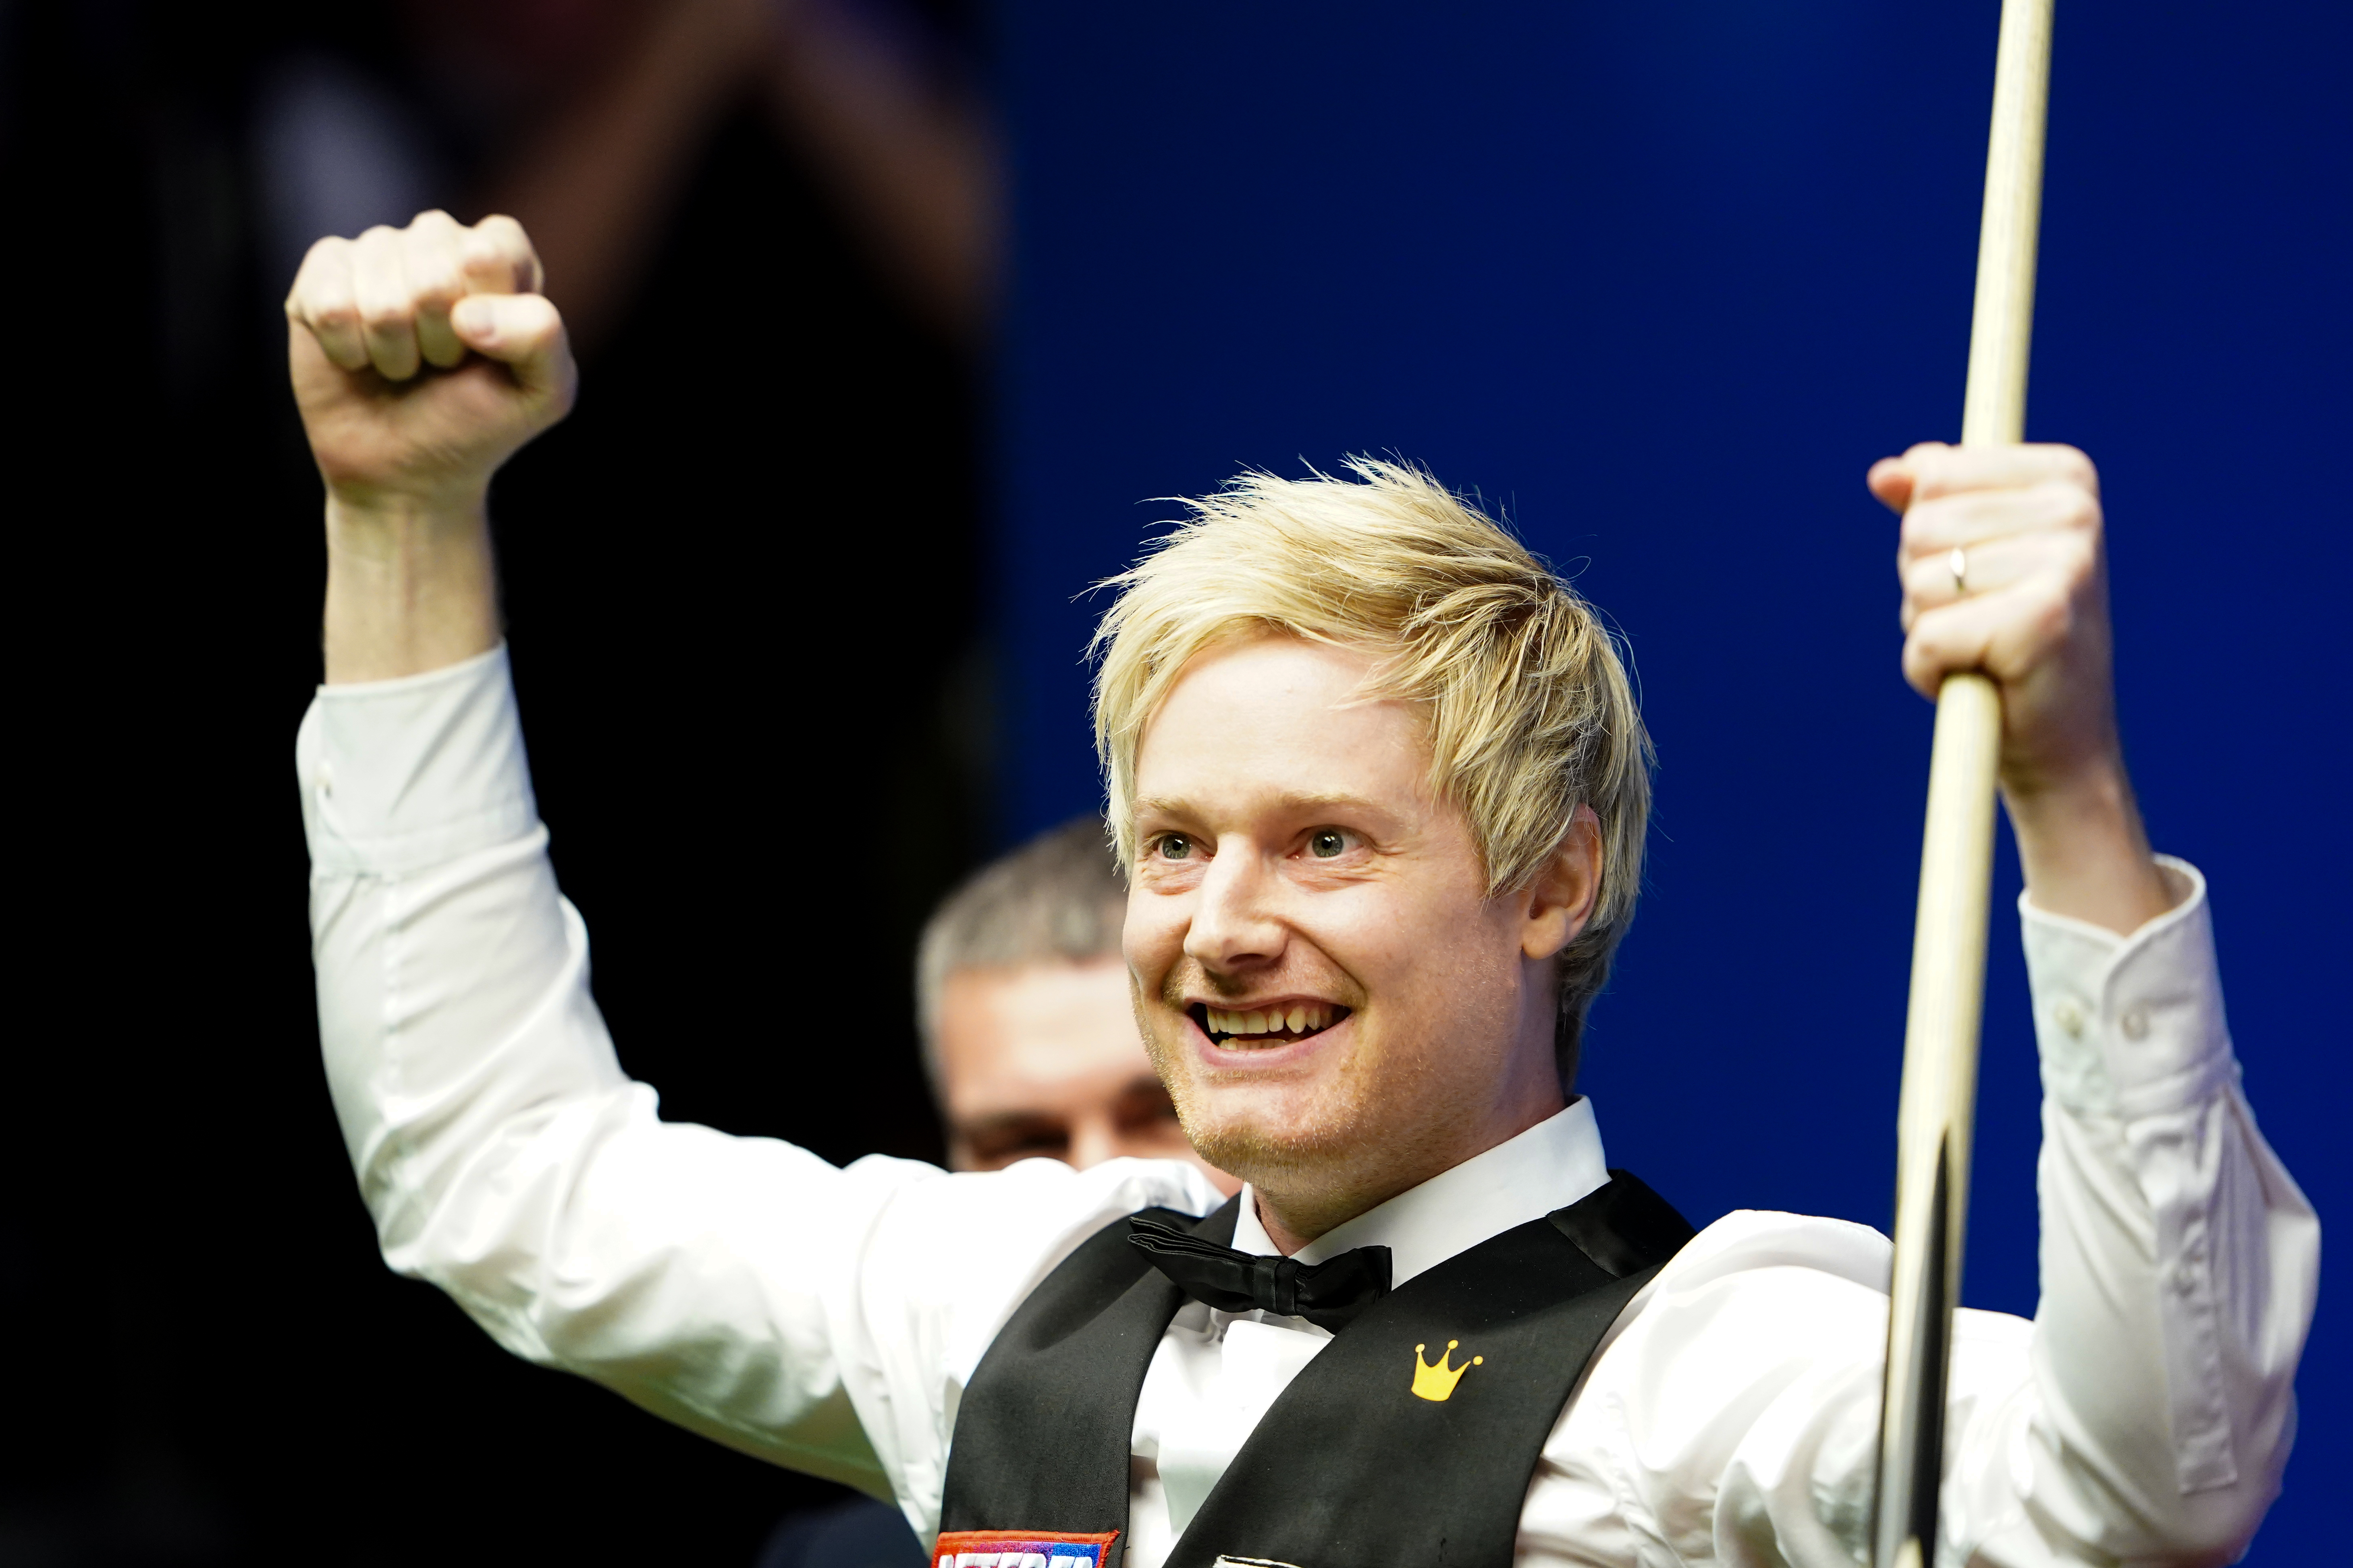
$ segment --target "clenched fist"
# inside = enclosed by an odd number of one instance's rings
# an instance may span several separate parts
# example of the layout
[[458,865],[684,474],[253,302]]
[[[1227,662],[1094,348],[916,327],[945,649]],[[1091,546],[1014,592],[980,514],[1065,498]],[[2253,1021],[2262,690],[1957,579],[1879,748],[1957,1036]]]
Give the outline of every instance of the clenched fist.
[[313,453],[332,498],[364,507],[387,503],[437,507],[478,504],[494,470],[521,446],[564,417],[575,395],[575,373],[558,312],[541,292],[541,266],[522,229],[511,218],[493,216],[470,228],[437,210],[420,215],[406,228],[374,227],[355,239],[322,238],[309,251],[287,300],[290,373]]
[[434,669],[489,650],[501,635],[486,506],[490,479],[504,459],[569,411],[577,379],[561,320],[541,289],[541,265],[520,225],[498,216],[469,228],[438,211],[422,214],[404,230],[377,226],[355,239],[322,238],[308,253],[286,302],[291,384],[326,490],[328,574],[323,635],[326,678],[331,683],[393,679]]

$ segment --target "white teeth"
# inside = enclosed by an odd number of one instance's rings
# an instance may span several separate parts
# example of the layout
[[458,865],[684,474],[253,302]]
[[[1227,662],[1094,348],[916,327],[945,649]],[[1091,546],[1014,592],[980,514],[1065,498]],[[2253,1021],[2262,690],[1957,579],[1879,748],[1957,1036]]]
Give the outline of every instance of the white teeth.
[[1232,1011],[1203,1005],[1207,1032],[1230,1037],[1288,1033],[1302,1035],[1329,1027],[1337,1010],[1327,1004],[1293,1004],[1285,1008]]

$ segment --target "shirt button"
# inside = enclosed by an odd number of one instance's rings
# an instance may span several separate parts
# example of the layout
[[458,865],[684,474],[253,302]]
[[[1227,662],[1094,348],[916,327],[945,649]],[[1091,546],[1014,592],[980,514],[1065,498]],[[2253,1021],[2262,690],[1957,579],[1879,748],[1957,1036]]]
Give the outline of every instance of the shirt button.
[[2194,1260],[2185,1258],[2179,1263],[2176,1271],[2176,1282],[2179,1289],[2184,1296],[2194,1296],[2197,1292],[2200,1276],[2200,1272]]
[[2070,1037],[2080,1037],[2084,1027],[2085,1015],[2083,1006],[2073,998],[2065,998],[2058,1002],[2053,1008],[2053,1017],[2059,1027]]
[[321,795],[332,795],[333,781],[331,764],[322,762],[317,768],[314,774],[314,786]]
[[2137,1041],[2144,1039],[2148,1033],[2149,1022],[2146,1009],[2137,1005],[2127,1009],[2122,1016],[2120,1021],[2122,1031],[2128,1039]]

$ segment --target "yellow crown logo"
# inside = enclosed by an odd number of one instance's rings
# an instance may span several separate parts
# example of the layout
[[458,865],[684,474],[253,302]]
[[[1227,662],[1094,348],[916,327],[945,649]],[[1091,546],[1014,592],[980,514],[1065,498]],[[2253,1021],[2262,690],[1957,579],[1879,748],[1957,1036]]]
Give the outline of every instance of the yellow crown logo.
[[1411,1391],[1417,1397],[1434,1402],[1443,1402],[1450,1399],[1457,1385],[1470,1367],[1483,1363],[1483,1356],[1475,1355],[1459,1365],[1450,1366],[1451,1352],[1459,1347],[1460,1341],[1449,1340],[1445,1352],[1433,1363],[1421,1360],[1427,1344],[1416,1344],[1415,1349],[1416,1363]]

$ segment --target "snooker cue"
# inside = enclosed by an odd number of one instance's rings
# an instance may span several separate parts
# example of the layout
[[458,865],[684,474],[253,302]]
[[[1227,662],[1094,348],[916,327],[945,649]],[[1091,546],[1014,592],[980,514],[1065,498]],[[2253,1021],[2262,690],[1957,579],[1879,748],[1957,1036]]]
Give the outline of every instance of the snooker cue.
[[[1898,1123],[1897,1178],[1888,1342],[1873,1533],[1875,1568],[1927,1568],[1935,1557],[1950,1324],[1961,1280],[1988,926],[2001,710],[1998,689],[1982,673],[1949,674],[1939,688],[1931,758]],[[2021,441],[2041,197],[2052,0],[2004,0],[2001,14],[1961,445],[2012,445]]]

